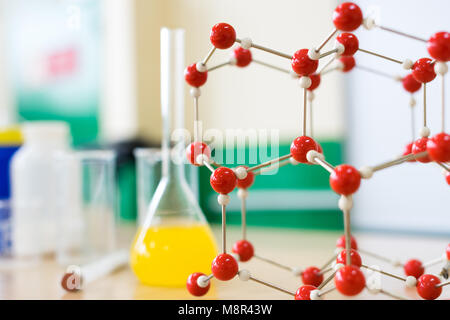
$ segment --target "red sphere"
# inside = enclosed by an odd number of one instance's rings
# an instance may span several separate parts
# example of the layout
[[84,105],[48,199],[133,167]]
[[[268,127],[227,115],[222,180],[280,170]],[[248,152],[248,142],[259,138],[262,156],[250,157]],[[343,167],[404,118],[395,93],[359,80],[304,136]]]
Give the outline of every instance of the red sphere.
[[407,276],[413,276],[416,278],[418,278],[424,273],[425,269],[423,266],[421,261],[414,259],[410,259],[412,260],[407,261],[404,266],[404,271]]
[[[357,251],[353,249],[350,250],[350,255],[351,265],[353,265],[357,267],[361,267],[362,263],[361,257]],[[340,263],[346,265],[346,262],[347,250],[342,250],[338,255],[336,259],[336,263]]]
[[[252,186],[253,185],[255,176],[253,172],[251,171],[247,171],[247,175],[246,178],[237,180],[237,187],[241,189],[246,189]],[[249,168],[246,166],[241,166],[247,168]]]
[[315,267],[307,267],[301,274],[301,276],[303,284],[307,285],[311,285],[317,287],[323,282],[323,274],[321,274],[321,272],[319,268]]
[[359,48],[359,43],[358,39],[354,34],[350,33],[342,33],[335,39],[339,42],[345,47],[345,51],[342,54],[342,56],[351,56],[355,54]]
[[[427,143],[429,139],[425,137],[424,137],[417,140],[413,143],[412,149],[412,153],[415,154],[416,154],[427,151]],[[423,156],[419,158],[416,158],[416,160],[420,162],[425,163],[431,162],[431,160],[429,156],[427,155],[428,156]]]
[[311,80],[311,86],[306,90],[313,91],[319,86],[321,81],[321,77],[320,74],[314,73],[308,76]]
[[317,150],[317,151],[322,154],[323,154],[323,149],[320,143],[317,143],[317,147],[318,145]]
[[[345,235],[343,235],[339,238],[338,239],[336,245],[336,247],[340,248],[344,248],[345,250]],[[357,250],[358,248],[356,240],[352,235],[351,237],[351,249]]]
[[346,73],[350,71],[354,68],[356,64],[355,60],[353,56],[344,56],[339,59],[339,60],[343,65],[342,72]]
[[234,257],[229,254],[223,253],[215,257],[212,263],[211,270],[215,278],[224,281],[231,280],[238,272],[238,264]]
[[[449,186],[450,184],[450,173],[449,171],[446,175],[446,181]],[[450,258],[448,258],[449,259],[450,261]]]
[[186,155],[189,162],[194,165],[197,166],[201,165],[196,162],[197,157],[202,154],[206,155],[209,159],[211,156],[211,151],[209,147],[209,146],[204,143],[200,142],[193,142],[187,147],[186,151]]
[[362,24],[363,20],[363,15],[361,9],[355,4],[350,2],[346,2],[339,5],[335,10],[333,14],[333,22],[335,26],[338,30],[345,31],[351,31],[355,30]]
[[252,59],[252,55],[250,50],[244,49],[240,46],[233,50],[233,55],[236,60],[236,65],[239,67],[245,67],[249,65],[251,63]]
[[405,90],[411,93],[413,93],[417,91],[422,87],[421,83],[416,80],[412,74],[409,74],[403,78],[402,81],[403,86]]
[[329,179],[331,188],[337,193],[343,195],[349,195],[355,193],[358,189],[360,185],[361,180],[361,176],[358,170],[353,167],[349,165],[344,164],[336,167],[330,175]]
[[427,142],[427,150],[429,155],[432,160],[439,162],[450,162],[450,135],[446,133],[442,132],[442,133],[437,134],[431,138]]
[[318,146],[316,142],[311,137],[305,136],[300,136],[295,139],[292,143],[290,148],[291,156],[297,161],[301,163],[309,163],[306,157],[307,153],[312,150],[318,151]]
[[417,291],[420,296],[424,299],[429,300],[435,300],[441,295],[442,291],[442,287],[436,287],[436,285],[440,284],[440,282],[439,278],[433,275],[427,274],[425,274],[420,277],[417,282]]
[[207,71],[203,72],[198,71],[196,67],[196,63],[194,63],[187,67],[186,68],[184,72],[185,81],[190,85],[194,87],[199,87],[206,83],[208,74]]
[[[404,151],[402,155],[404,156],[408,155],[412,153],[412,149],[413,143],[410,143],[406,145]],[[414,159],[410,159],[412,160],[408,160],[408,162],[413,162],[417,161]]]
[[446,249],[446,252],[447,260],[450,260],[450,245],[449,243]]
[[213,189],[217,192],[221,194],[227,194],[234,190],[237,184],[237,179],[234,172],[230,168],[224,167],[219,167],[212,173],[210,179],[210,183]]
[[194,273],[192,273],[188,278],[186,284],[187,289],[192,295],[197,296],[201,296],[205,295],[208,291],[210,287],[210,283],[209,281],[207,286],[203,288],[198,285],[197,280],[200,276],[206,276],[205,274],[198,272]]
[[348,296],[353,296],[358,294],[364,289],[365,285],[365,278],[362,272],[358,267],[350,265],[351,266],[345,266],[341,268],[337,271],[334,279],[336,288],[341,294]]
[[315,286],[309,285],[304,285],[300,287],[299,287],[296,292],[295,295],[295,300],[311,300],[310,297],[310,292],[317,289]]
[[253,257],[254,253],[254,248],[252,244],[248,241],[246,240],[240,240],[235,243],[232,248],[232,252],[238,254],[239,256],[240,261],[245,262],[249,260]]
[[317,69],[319,64],[318,60],[312,60],[308,55],[308,49],[302,49],[295,52],[292,58],[291,63],[292,68],[295,72],[301,76],[308,76],[315,72]]
[[412,74],[416,81],[418,81],[422,83],[427,83],[435,79],[436,75],[436,74],[434,70],[434,63],[431,59],[427,58],[421,58],[415,62],[412,68]]
[[226,23],[218,23],[212,27],[210,34],[210,40],[213,45],[214,46],[219,49],[226,49],[231,47],[234,43],[236,39],[236,33],[233,27]]
[[431,57],[435,58],[436,60],[445,62],[450,60],[450,32],[438,32],[433,35],[428,41],[427,46],[428,51]]

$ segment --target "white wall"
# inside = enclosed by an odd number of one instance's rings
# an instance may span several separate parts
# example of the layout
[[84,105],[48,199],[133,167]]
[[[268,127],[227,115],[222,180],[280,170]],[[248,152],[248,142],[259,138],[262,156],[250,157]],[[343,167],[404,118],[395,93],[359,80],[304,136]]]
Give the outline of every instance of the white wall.
[[[434,164],[413,164],[409,163],[377,173],[373,179],[364,182],[355,199],[354,224],[360,228],[428,231],[450,234],[450,200],[449,187],[446,183],[441,168]],[[348,162],[357,166],[378,164],[401,154],[405,145],[411,140],[409,96],[403,89],[400,83],[356,69],[349,76],[346,89],[347,105]],[[406,1],[372,0],[360,0],[356,1],[363,9],[372,6],[379,6],[378,10],[382,25],[394,28],[425,38],[438,31],[449,31],[450,27],[449,17],[450,1],[432,0],[425,1],[419,0]],[[378,52],[401,60],[405,58],[417,59],[428,55],[424,43],[379,30],[368,31],[361,28],[356,33],[360,41],[360,47]],[[428,106],[428,123],[433,135],[440,131],[440,81],[434,81],[427,86]],[[355,56],[358,64],[376,69],[392,74],[407,74],[400,65],[359,52]],[[418,102],[415,108],[416,122],[416,132],[420,129],[423,119],[422,90],[415,95]],[[449,118],[450,112],[447,112],[446,125],[450,126]],[[446,94],[450,95],[449,83],[447,80]]]
[[0,69],[1,67],[0,76],[0,126],[10,125],[14,120],[13,112],[12,99],[9,84],[7,80],[6,69],[6,59],[4,45],[5,47],[5,25],[4,27],[5,20],[4,16],[5,12],[4,8],[5,4],[3,0],[1,0],[0,3]]

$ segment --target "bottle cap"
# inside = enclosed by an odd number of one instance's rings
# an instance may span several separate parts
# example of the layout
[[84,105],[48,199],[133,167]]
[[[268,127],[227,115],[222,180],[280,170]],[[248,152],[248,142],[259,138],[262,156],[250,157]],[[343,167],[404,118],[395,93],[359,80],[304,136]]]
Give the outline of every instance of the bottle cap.
[[35,121],[31,122],[25,122],[22,127],[22,130],[24,138],[24,142],[27,144],[31,144],[39,146],[46,146],[63,147],[67,146],[69,137],[69,127],[66,122],[58,121]]

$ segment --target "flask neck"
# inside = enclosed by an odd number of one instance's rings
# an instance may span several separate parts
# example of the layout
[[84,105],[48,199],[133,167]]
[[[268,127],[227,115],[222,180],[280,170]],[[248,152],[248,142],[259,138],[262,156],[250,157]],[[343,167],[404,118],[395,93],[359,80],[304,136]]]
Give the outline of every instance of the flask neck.
[[173,159],[175,158],[170,155],[170,152],[166,152],[168,153],[167,155],[163,155],[162,172],[162,176],[170,183],[174,182],[179,183],[185,182],[185,174],[184,163],[179,159]]

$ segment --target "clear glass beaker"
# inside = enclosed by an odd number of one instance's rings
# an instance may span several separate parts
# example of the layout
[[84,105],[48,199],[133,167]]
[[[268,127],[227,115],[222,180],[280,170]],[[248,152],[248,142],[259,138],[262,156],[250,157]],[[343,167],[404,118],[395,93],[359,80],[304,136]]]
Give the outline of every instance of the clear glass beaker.
[[75,152],[59,156],[57,167],[60,177],[60,185],[58,189],[58,203],[59,221],[58,221],[60,237],[58,244],[57,259],[59,263],[64,265],[75,264],[82,264],[93,260],[113,251],[116,247],[116,224],[117,214],[115,168],[115,152],[107,150],[92,150]]
[[170,144],[170,137],[173,130],[184,127],[184,83],[183,79],[184,59],[184,30],[171,30],[164,28],[161,32],[161,106],[163,119],[162,164],[162,178],[151,201],[144,223],[138,231],[134,242],[131,247],[130,264],[135,274],[142,283],[155,286],[178,287],[185,286],[188,275],[196,271],[210,273],[211,262],[217,252],[217,247],[210,229],[199,206],[196,198],[186,182],[184,171],[184,142],[179,142],[172,148]]
[[161,149],[157,148],[138,148],[134,150],[134,154],[136,162],[136,171],[137,193],[137,206],[138,210],[137,217],[137,222],[138,226],[142,226],[151,200],[161,179],[162,168]]
[[[136,162],[136,172],[137,194],[137,206],[138,210],[137,217],[137,222],[138,226],[142,226],[145,220],[145,217],[148,212],[148,208],[159,183],[161,179],[162,171],[162,165],[161,148],[137,148],[133,151]],[[198,167],[194,166],[186,162],[185,167],[185,175],[189,186],[198,200]]]

